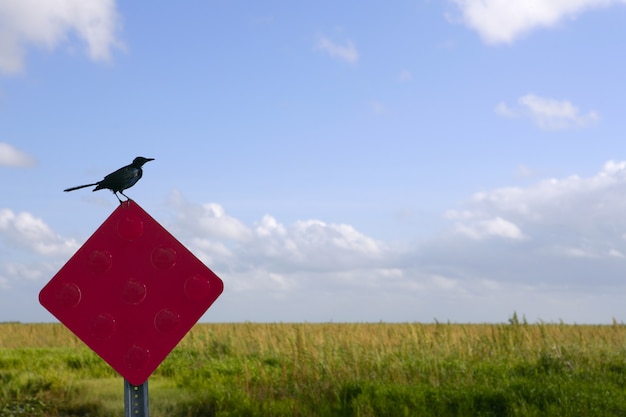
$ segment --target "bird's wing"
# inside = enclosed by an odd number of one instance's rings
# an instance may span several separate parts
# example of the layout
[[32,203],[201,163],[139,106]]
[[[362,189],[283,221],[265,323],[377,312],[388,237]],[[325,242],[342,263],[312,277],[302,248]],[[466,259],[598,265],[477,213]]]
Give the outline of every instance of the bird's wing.
[[112,173],[107,175],[103,180],[99,182],[98,189],[106,188],[114,191],[121,191],[131,187],[141,178],[141,170],[131,166],[125,166]]

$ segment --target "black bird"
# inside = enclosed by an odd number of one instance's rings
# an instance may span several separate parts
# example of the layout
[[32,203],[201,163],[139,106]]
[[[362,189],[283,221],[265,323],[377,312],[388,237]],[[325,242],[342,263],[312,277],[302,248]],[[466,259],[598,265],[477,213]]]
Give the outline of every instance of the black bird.
[[135,158],[131,164],[127,165],[104,177],[104,179],[98,182],[69,188],[63,191],[67,192],[91,186],[97,186],[91,191],[96,191],[102,189],[108,189],[112,191],[120,203],[121,205],[123,203],[117,194],[118,192],[129,200],[131,199],[123,193],[123,191],[133,186],[143,175],[142,166],[147,162],[154,160],[153,158],[138,157]]

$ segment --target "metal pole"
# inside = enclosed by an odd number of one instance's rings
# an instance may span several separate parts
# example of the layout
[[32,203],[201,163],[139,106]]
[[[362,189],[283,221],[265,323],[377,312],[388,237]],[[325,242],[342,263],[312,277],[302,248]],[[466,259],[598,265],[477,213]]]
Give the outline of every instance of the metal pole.
[[141,385],[137,386],[131,385],[125,378],[124,380],[125,415],[125,417],[149,417],[148,390],[148,381]]

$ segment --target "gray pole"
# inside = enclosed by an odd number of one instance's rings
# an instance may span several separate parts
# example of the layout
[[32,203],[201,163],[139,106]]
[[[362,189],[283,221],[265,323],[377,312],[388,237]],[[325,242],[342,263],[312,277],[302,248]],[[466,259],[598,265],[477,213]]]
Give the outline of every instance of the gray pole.
[[148,390],[148,381],[141,385],[137,386],[132,385],[124,378],[124,388],[125,410],[125,417],[149,417]]

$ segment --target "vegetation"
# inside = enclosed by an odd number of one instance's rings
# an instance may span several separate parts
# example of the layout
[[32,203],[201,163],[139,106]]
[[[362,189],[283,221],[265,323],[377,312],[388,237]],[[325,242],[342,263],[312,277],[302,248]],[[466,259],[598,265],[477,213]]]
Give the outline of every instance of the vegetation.
[[[626,325],[615,323],[611,326],[590,326],[520,322],[515,314],[508,324],[345,324],[198,324],[149,379],[150,409],[152,417],[169,416],[391,416],[626,416]],[[123,379],[60,324],[32,324],[0,323],[0,416],[123,416]]]

